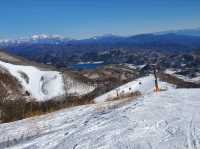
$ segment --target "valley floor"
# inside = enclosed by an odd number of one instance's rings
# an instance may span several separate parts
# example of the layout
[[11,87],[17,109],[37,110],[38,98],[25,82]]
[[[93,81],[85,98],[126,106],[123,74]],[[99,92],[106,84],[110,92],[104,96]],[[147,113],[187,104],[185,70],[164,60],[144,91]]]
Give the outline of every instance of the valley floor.
[[119,101],[97,104],[76,107],[37,117],[27,119],[11,123],[0,125],[0,148],[39,148],[43,149],[49,148],[80,149],[93,149],[98,148],[105,149],[123,149],[127,148],[130,149],[134,148],[139,149],[186,149],[184,148],[193,149],[200,148],[200,89],[169,89],[168,91],[157,93],[148,94],[136,100],[133,100],[128,103],[121,104],[118,106]]

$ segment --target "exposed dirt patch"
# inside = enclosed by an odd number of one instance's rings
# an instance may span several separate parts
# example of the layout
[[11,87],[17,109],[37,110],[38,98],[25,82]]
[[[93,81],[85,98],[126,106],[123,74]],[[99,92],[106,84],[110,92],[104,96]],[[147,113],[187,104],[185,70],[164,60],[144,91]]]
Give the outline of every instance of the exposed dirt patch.
[[[115,102],[111,102],[111,100],[107,102],[106,101],[106,106],[103,104],[97,104],[96,106],[96,110],[99,112],[106,111],[104,110],[116,109],[125,105],[134,100],[138,100],[136,99],[139,98],[141,95],[142,94],[138,91],[135,92],[130,94],[128,94],[125,96],[112,99],[112,101],[113,101]],[[110,105],[109,103],[110,101]]]

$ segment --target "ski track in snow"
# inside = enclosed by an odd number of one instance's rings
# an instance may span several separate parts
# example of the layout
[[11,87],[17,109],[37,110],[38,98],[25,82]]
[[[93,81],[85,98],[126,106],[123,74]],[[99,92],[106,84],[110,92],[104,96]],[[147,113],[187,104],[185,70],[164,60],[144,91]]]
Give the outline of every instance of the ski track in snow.
[[112,105],[118,104],[118,101],[100,104],[88,105],[76,107],[41,116],[6,124],[0,124],[0,148],[12,148],[16,149],[27,148],[33,148],[48,149],[52,148],[61,149],[126,149],[199,149],[200,145],[200,89],[169,89],[168,91],[157,93],[148,94],[143,97],[120,106],[112,106],[115,108],[108,108]]

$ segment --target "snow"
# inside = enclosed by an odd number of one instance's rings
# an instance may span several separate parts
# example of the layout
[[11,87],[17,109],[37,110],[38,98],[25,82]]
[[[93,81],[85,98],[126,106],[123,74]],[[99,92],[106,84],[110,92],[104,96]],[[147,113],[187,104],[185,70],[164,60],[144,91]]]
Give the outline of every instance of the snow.
[[[62,36],[58,35],[49,35],[43,34],[39,34],[37,35],[33,35],[29,37],[23,37],[16,39],[0,39],[0,46],[3,46],[15,44],[30,43],[53,43],[58,44],[60,40],[61,43],[62,42],[66,42],[70,40],[74,40],[70,38],[66,38]],[[54,40],[56,41],[53,41]]]
[[200,143],[200,89],[171,89],[163,92],[147,94],[136,100],[133,100],[123,104],[119,104],[119,101],[91,105],[81,106],[63,110],[49,114],[20,121],[0,125],[0,148],[19,149],[31,148],[38,149],[89,149],[134,149],[200,149]]
[[63,79],[62,75],[59,72],[55,71],[42,71],[35,67],[31,66],[16,65],[0,61],[0,66],[4,67],[6,69],[15,77],[20,81],[25,90],[27,90],[35,99],[39,101],[43,101],[51,99],[55,97],[64,95],[65,93]]
[[141,65],[136,66],[140,69],[142,69],[146,66],[148,65],[144,64],[142,65]]
[[[119,96],[133,93],[137,91],[138,91],[143,95],[148,94],[153,92],[155,88],[154,89],[155,84],[155,80],[153,75],[148,75],[150,76],[143,77],[128,83],[117,88],[94,99],[95,102],[98,103],[104,102],[118,97]],[[159,85],[161,85],[160,87],[165,89],[166,88],[172,87],[172,85],[170,85],[164,82],[160,82]]]
[[200,75],[196,77],[190,79],[190,81],[198,83],[200,83]]
[[174,76],[176,76],[178,78],[188,82],[199,83],[200,83],[200,76],[195,77],[191,78],[187,77],[188,76],[179,75],[175,74]]
[[34,40],[43,39],[48,38],[48,35],[42,34],[40,35],[33,35],[32,38]]
[[137,69],[137,66],[133,64],[128,63],[124,63],[123,65],[131,69]]
[[176,73],[178,71],[171,69],[166,69],[165,72],[166,74],[170,74],[171,75]]
[[53,38],[51,39],[56,38],[61,39],[61,40],[65,38],[59,35],[48,35],[44,34],[40,34],[38,35],[32,35],[31,39],[34,40],[46,39],[50,39]]
[[103,61],[95,61],[97,62],[93,62],[93,64],[101,64],[105,62]]
[[198,76],[191,78],[190,78],[186,76],[177,74],[175,74],[181,70],[166,69],[168,70],[165,70],[165,73],[176,77],[183,80],[187,82],[200,83],[200,74],[199,73],[195,74]]
[[129,65],[127,66],[131,69],[136,69],[137,67],[133,65]]

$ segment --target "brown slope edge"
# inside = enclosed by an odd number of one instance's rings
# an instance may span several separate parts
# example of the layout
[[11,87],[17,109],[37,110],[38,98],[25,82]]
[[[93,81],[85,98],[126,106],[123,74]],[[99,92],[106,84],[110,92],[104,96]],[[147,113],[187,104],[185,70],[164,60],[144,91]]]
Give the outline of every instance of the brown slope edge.
[[[1,98],[5,98],[3,99],[7,98],[5,97],[10,98],[9,96],[11,95],[20,95],[21,92],[22,94],[22,90],[23,90],[21,85],[17,79],[11,75],[5,70],[4,69],[3,67],[2,69],[0,65],[0,94]],[[14,98],[16,96],[12,97]]]
[[18,56],[5,52],[5,50],[1,49],[0,50],[0,60],[5,62],[14,64],[19,65],[23,65],[27,66],[29,65],[33,66],[38,67],[41,69],[45,69],[43,70],[47,69],[56,70],[56,68],[50,65],[47,65],[43,64],[28,60],[22,57]]
[[[12,120],[17,117],[21,117],[21,112],[20,112],[22,108],[18,106],[20,104],[23,102],[21,101],[26,101],[26,97],[27,99],[25,92],[22,87],[21,85],[16,78],[11,75],[5,70],[2,68],[0,68],[0,121],[5,122],[3,121]],[[13,104],[14,102],[19,103],[18,104]]]

